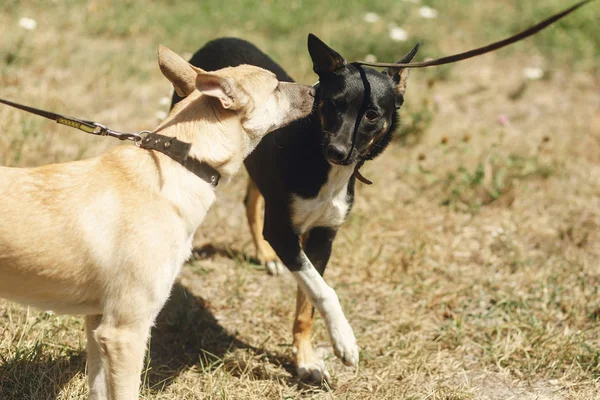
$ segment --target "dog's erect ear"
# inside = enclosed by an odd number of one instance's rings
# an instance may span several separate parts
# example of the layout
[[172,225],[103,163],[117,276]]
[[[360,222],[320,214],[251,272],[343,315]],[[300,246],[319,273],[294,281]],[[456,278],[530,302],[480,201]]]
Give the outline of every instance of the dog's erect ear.
[[181,97],[185,97],[191,93],[195,89],[196,73],[188,62],[171,50],[164,46],[159,45],[158,50],[158,61],[160,69],[164,76],[172,83],[177,94]]
[[[392,80],[395,85],[395,89],[397,96],[397,103],[396,105],[398,109],[402,104],[407,85],[407,81],[409,72],[409,68],[389,68],[384,71]],[[421,44],[417,43],[410,52],[406,54],[403,58],[398,61],[398,63],[407,63],[411,62],[414,57],[417,53],[420,45]]]
[[309,53],[313,62],[313,71],[319,75],[323,73],[331,73],[343,67],[346,63],[342,56],[328,46],[316,36],[309,32],[308,39],[308,47]]
[[201,69],[191,66],[197,74],[195,81],[195,86],[202,94],[213,97],[218,99],[224,109],[238,110],[246,105],[249,100],[247,95],[239,86],[233,78],[223,77],[211,72],[207,72]]

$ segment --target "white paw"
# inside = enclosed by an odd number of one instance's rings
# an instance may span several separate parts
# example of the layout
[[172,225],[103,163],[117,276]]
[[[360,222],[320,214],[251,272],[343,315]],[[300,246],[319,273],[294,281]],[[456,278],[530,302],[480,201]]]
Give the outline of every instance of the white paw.
[[286,269],[286,267],[280,262],[276,260],[272,261],[267,261],[265,264],[267,271],[270,275],[277,276],[283,274]]
[[331,325],[329,330],[335,355],[342,360],[343,363],[347,366],[352,366],[357,367],[359,360],[359,349],[352,329],[348,322],[344,319],[338,319],[338,322]]
[[297,368],[298,377],[305,382],[315,383],[331,385],[331,377],[329,373],[325,368],[323,361],[319,359],[319,361],[311,363],[306,363],[300,364]]

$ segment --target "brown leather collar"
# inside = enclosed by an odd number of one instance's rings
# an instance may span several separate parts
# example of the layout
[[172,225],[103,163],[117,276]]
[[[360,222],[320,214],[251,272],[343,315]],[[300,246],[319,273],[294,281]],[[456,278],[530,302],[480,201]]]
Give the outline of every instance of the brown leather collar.
[[205,162],[200,161],[195,158],[189,157],[189,152],[191,147],[190,143],[184,142],[172,137],[162,135],[155,133],[149,133],[139,142],[139,147],[145,149],[158,151],[166,155],[183,166],[195,175],[209,183],[214,187],[218,185],[221,175],[217,170]]

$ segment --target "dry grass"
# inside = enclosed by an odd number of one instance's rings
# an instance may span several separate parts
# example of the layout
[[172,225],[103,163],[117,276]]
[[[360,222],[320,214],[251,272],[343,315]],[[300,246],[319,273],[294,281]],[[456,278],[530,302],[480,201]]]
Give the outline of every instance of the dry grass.
[[[565,22],[560,29],[510,50],[437,72],[413,70],[405,109],[403,135],[377,160],[368,164],[362,172],[376,184],[358,187],[355,210],[339,234],[326,278],[336,289],[361,346],[360,370],[350,371],[332,356],[322,324],[316,325],[315,340],[321,347],[337,384],[332,391],[305,386],[294,378],[290,355],[294,283],[288,275],[275,280],[247,259],[252,250],[243,210],[244,172],[224,189],[197,237],[198,255],[188,266],[153,331],[142,396],[148,399],[366,399],[593,399],[600,388],[600,81],[597,68],[598,38]],[[449,2],[431,1],[441,12],[437,21],[423,21],[411,3],[389,1],[373,7],[378,12],[393,7],[375,26],[362,22],[362,15],[372,7],[357,1],[344,8],[332,1],[325,16],[311,9],[320,2],[257,5],[241,0],[222,8],[217,2],[163,2],[151,8],[150,3],[95,1],[20,2],[9,0],[0,5],[0,84],[2,97],[106,123],[115,129],[138,130],[155,126],[160,99],[171,91],[156,67],[155,49],[159,41],[179,51],[193,51],[210,37],[237,34],[251,39],[276,57],[294,76],[307,83],[314,81],[304,43],[307,31],[318,33],[352,59],[373,51],[381,60],[402,55],[386,35],[389,20],[400,22],[424,41],[432,56],[485,42],[548,12],[549,7],[520,6],[521,2],[468,2],[469,14]],[[0,300],[0,399],[79,399],[85,395],[85,344],[81,317],[59,317]],[[93,156],[116,144],[108,139],[91,137],[0,106],[0,164],[28,166]],[[540,66],[546,71],[546,79],[531,82],[522,77],[522,66]],[[594,3],[575,17],[582,28],[600,16]],[[20,16],[36,17],[39,28],[29,33],[17,27]],[[493,24],[486,30],[468,23],[473,15]],[[519,12],[527,12],[506,29],[503,25]],[[509,125],[498,124],[500,115]]]

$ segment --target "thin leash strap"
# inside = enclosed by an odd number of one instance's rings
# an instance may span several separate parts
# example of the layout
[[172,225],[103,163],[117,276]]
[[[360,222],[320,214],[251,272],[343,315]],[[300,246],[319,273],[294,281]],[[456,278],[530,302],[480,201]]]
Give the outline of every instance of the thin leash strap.
[[371,92],[371,88],[363,68],[358,65],[354,65],[357,69],[360,75],[363,85],[364,89],[362,102],[356,119],[353,132],[351,148],[344,162],[350,157],[356,146],[356,142],[358,134],[359,127],[362,120],[370,102]]
[[56,121],[58,123],[78,129],[91,134],[100,134],[101,127],[93,122],[65,116],[28,106],[16,103],[0,98],[0,103],[6,104],[15,108],[20,109],[39,116]]
[[117,138],[121,140],[131,140],[138,146],[142,138],[142,134],[151,132],[147,131],[142,131],[138,133],[125,133],[114,131],[103,125],[92,121],[88,121],[55,113],[39,109],[10,101],[0,98],[0,103],[2,103],[10,106],[54,121],[60,124],[81,130],[87,133],[100,136],[109,136]]
[[[355,63],[353,63],[359,72],[364,88],[363,100],[355,124],[353,135],[352,146],[350,151],[348,157],[352,154],[356,145],[356,141],[360,124],[366,112],[370,102],[371,92],[371,88],[365,73],[364,69]],[[371,185],[374,183],[361,174],[360,169],[364,162],[361,161],[356,164],[353,174],[359,181],[367,185]],[[378,135],[373,142],[379,139],[382,136]],[[366,153],[370,150],[371,146],[369,146]]]
[[121,140],[130,140],[134,142],[136,146],[148,150],[153,150],[161,152],[180,164],[194,174],[209,183],[214,187],[218,185],[221,175],[217,170],[205,162],[189,157],[189,152],[192,144],[181,141],[173,137],[169,137],[148,131],[143,131],[136,133],[123,133],[112,130],[101,124],[91,121],[83,120],[54,113],[2,99],[0,99],[0,103],[55,121],[60,124],[75,128],[94,135],[115,137]]
[[406,63],[374,63],[359,61],[356,64],[378,67],[405,68],[422,68],[447,64],[464,60],[488,53],[517,42],[535,34],[586,4],[594,0],[584,0],[565,10],[554,15],[531,27],[521,32],[510,37],[479,48],[456,54],[432,60],[422,62]]

